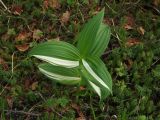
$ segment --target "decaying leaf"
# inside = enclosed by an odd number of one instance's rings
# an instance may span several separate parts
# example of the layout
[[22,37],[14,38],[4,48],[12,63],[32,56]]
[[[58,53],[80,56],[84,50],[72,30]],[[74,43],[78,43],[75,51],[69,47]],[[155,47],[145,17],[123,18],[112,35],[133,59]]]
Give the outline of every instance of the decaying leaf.
[[43,32],[41,30],[37,29],[33,31],[33,37],[32,35],[33,39],[38,40],[43,36]]
[[80,111],[80,107],[76,104],[72,103],[71,106],[73,108],[76,110],[79,116],[76,120],[85,120],[85,118],[81,110]]
[[32,91],[33,90],[37,90],[36,89],[38,86],[38,82],[36,81],[37,82],[33,82],[31,86]]
[[145,31],[143,27],[141,26],[137,29],[138,31],[141,35],[144,35]]
[[16,45],[16,47],[20,52],[24,52],[28,50],[29,49],[29,45],[27,44],[23,44],[25,45]]
[[28,39],[29,36],[30,38],[31,34],[26,32],[27,31],[22,31],[22,33],[21,31],[15,39],[17,41],[23,41]]
[[10,11],[12,11],[14,15],[21,15],[21,14],[23,11],[22,6],[17,5],[13,5],[12,8],[12,10]]
[[79,117],[77,118],[75,119],[77,120],[87,120],[83,117]]
[[1,57],[0,59],[0,63],[2,66],[5,62]]
[[84,86],[80,86],[80,90],[82,91],[86,89]]
[[4,70],[8,70],[9,68],[7,64],[4,60],[5,59],[0,58],[0,65],[2,65]]
[[134,28],[133,27],[127,24],[125,24],[124,27],[126,30],[130,30]]
[[125,18],[126,22],[123,27],[127,30],[133,29],[133,28],[135,24],[135,22],[133,18],[134,17],[128,16],[123,17]]
[[24,89],[27,90],[31,89],[31,87],[33,83],[34,79],[34,76],[25,76],[24,78],[23,76],[24,85]]
[[[112,25],[113,23],[114,22],[115,24],[114,20],[110,18],[105,18],[105,21],[104,22],[109,25]],[[113,21],[113,22],[112,23],[112,21]]]
[[10,37],[7,33],[2,35],[1,36],[1,40],[7,41],[7,39],[8,41]]
[[43,3],[44,8],[47,9],[48,9],[49,5],[49,1],[48,0],[44,0]]
[[24,87],[27,91],[30,87],[30,82],[31,82],[29,78],[25,78],[24,81]]
[[129,70],[132,68],[133,62],[131,59],[127,59],[125,62],[126,68]]
[[54,9],[59,9],[61,5],[60,4],[59,0],[48,0],[49,6]]
[[160,4],[160,0],[154,0],[153,3],[155,6],[159,6]]
[[135,38],[132,38],[128,39],[128,40],[126,44],[127,47],[129,47],[143,43],[141,41]]
[[67,11],[64,13],[63,14],[61,18],[61,23],[63,24],[68,23],[68,22],[70,18],[70,13],[71,12]]
[[13,100],[11,96],[8,96],[6,99],[9,107],[12,108],[13,104]]

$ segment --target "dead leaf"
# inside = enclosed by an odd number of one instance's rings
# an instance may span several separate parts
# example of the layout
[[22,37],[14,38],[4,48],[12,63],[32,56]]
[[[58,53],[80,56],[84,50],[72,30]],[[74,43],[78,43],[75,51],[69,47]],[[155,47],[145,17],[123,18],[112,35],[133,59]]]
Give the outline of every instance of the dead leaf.
[[137,29],[138,31],[141,35],[144,35],[145,31],[143,27],[141,26]]
[[60,6],[59,0],[48,0],[49,6],[54,9],[59,9],[61,5]]
[[21,15],[21,14],[23,11],[22,6],[18,5],[12,5],[12,10],[10,11],[12,11],[14,15]]
[[24,83],[24,87],[27,91],[30,87],[30,80],[26,79],[25,79]]
[[68,22],[70,18],[70,13],[71,12],[67,11],[64,13],[63,14],[61,18],[61,23],[63,24],[68,23]]
[[1,37],[2,40],[6,41],[10,39],[10,36],[6,33],[5,35],[4,33]]
[[125,17],[126,23],[122,26],[127,30],[133,29],[134,25],[135,25],[135,21],[134,21],[133,17],[129,16],[125,16],[124,19]]
[[5,59],[0,58],[0,65],[2,65],[4,70],[8,70],[9,68],[7,64],[4,60]]
[[29,90],[31,85],[31,83],[33,80],[33,76],[25,76],[27,77],[23,77],[24,84],[24,88],[25,90]]
[[37,81],[33,83],[32,82],[31,88],[32,90],[36,90],[36,89],[38,86],[38,82]]
[[44,0],[43,3],[44,8],[47,9],[48,9],[49,5],[49,1],[48,0]]
[[133,27],[127,24],[125,24],[124,27],[126,30],[130,30],[134,28]]
[[84,86],[80,86],[80,90],[82,91],[86,89]]
[[1,57],[0,59],[0,64],[3,64],[4,62],[4,61]]
[[109,25],[111,26],[112,24],[112,19],[110,18],[105,18],[105,21],[104,22]]
[[43,32],[41,30],[37,29],[33,31],[33,37],[32,35],[33,39],[38,40],[43,37]]
[[130,70],[132,68],[133,62],[131,59],[127,59],[126,61],[125,59],[125,64],[127,69]]
[[[71,107],[74,108],[77,112],[79,116],[77,120],[86,120],[84,119],[85,118],[82,112],[80,109],[80,107],[77,104],[74,103],[71,104]],[[81,118],[81,119],[78,119]],[[83,118],[83,119],[82,119]]]
[[135,38],[131,38],[129,39],[128,40],[126,44],[127,47],[129,47],[143,43],[139,41],[141,40],[139,40]]
[[9,107],[12,108],[13,104],[13,100],[11,96],[8,96],[6,99]]
[[160,4],[160,0],[154,0],[153,3],[154,5],[158,7]]
[[28,36],[29,38],[31,34],[26,32],[27,31],[22,31],[22,33],[21,31],[15,39],[17,41],[22,41],[27,40]]
[[75,119],[77,120],[87,120],[83,117],[79,117],[77,118]]
[[25,45],[16,45],[16,47],[20,52],[24,52],[28,50],[29,49],[29,45],[27,44],[23,44]]

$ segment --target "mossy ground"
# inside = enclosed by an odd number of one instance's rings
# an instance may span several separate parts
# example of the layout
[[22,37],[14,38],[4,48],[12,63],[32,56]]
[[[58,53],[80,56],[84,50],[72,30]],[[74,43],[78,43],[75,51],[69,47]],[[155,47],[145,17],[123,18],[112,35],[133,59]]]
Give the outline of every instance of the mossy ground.
[[[65,120],[80,119],[115,120],[160,120],[160,33],[160,10],[158,0],[141,0],[137,1],[133,0],[99,0],[63,0],[59,1],[45,0],[2,0],[8,8],[7,11],[0,3],[0,119],[5,120],[54,120]],[[36,66],[37,61],[28,57],[28,52],[32,47],[41,42],[56,38],[62,41],[66,41],[73,44],[77,44],[73,39],[80,30],[85,22],[99,10],[105,7],[105,14],[104,23],[109,24],[112,30],[112,34],[109,47],[102,57],[112,75],[113,81],[113,95],[109,96],[104,102],[99,102],[99,99],[97,95],[88,91],[83,88],[78,88],[74,86],[66,86],[54,83],[39,72]]]

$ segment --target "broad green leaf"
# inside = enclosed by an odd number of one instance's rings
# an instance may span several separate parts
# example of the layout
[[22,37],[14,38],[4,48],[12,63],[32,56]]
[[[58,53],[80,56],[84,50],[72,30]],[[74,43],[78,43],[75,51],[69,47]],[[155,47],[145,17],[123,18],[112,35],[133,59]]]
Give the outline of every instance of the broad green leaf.
[[98,32],[96,36],[96,38],[92,47],[90,51],[90,55],[100,56],[99,57],[104,53],[104,52],[108,45],[110,37],[110,33],[111,34],[109,26],[105,25],[106,24],[101,24],[101,25]]
[[100,97],[102,99],[106,98],[111,92],[112,94],[112,80],[110,75],[108,71],[105,66],[105,65],[99,58],[95,57],[91,57],[86,60],[82,59],[82,63],[84,67],[84,70],[83,68],[82,72],[84,76],[89,82],[90,86],[95,90]]
[[49,78],[56,81],[57,82],[64,84],[71,85],[80,83],[81,79],[81,77],[80,76],[77,68],[70,68],[70,69],[57,66],[54,66],[50,64],[46,63],[39,65],[39,70],[45,75]]
[[90,51],[95,43],[94,44],[96,37],[97,34],[103,19],[104,15],[104,9],[100,12],[86,23],[82,30],[78,35],[76,39],[78,42],[77,46],[80,52],[83,57],[85,57],[92,51]]
[[30,55],[47,62],[54,65],[58,66],[62,66],[68,68],[76,67],[79,66],[79,62],[80,56],[78,49],[73,46],[72,45],[65,42],[55,41],[51,41],[53,42],[48,42],[40,44],[32,49],[30,53],[29,53]]

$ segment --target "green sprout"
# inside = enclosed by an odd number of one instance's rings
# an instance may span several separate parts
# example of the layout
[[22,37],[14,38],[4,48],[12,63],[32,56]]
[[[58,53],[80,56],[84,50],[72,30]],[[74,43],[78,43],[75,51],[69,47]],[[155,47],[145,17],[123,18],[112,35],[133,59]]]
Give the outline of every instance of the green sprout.
[[30,56],[33,56],[41,60],[47,62],[42,64],[38,66],[40,71],[49,78],[54,80],[60,83],[68,85],[85,85],[92,90],[94,90],[100,97],[100,99],[105,99],[108,95],[112,93],[112,79],[105,65],[101,59],[100,58],[100,57],[104,52],[108,45],[110,37],[110,28],[106,25],[102,23],[104,15],[104,9],[101,11],[87,22],[84,26],[81,32],[77,35],[76,40],[78,42],[76,47],[68,43],[60,41],[53,41],[42,43],[33,48],[30,52]]

